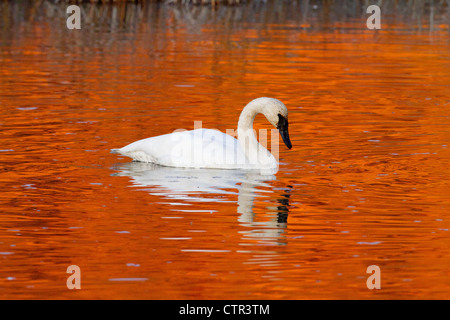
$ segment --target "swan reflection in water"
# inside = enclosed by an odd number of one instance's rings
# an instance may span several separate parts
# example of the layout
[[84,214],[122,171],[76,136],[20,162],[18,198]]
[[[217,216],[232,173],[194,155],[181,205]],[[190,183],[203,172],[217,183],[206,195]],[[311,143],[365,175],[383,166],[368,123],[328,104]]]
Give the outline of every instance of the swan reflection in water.
[[[129,176],[134,185],[162,198],[170,200],[169,204],[175,206],[199,202],[231,202],[229,195],[238,195],[237,208],[239,215],[238,222],[249,230],[243,232],[244,239],[252,240],[256,239],[265,243],[282,245],[286,243],[282,236],[287,225],[289,202],[289,196],[292,186],[287,186],[280,195],[269,182],[277,179],[273,174],[262,174],[258,171],[207,169],[198,169],[166,167],[150,163],[136,162],[130,162],[117,165],[111,168],[120,172],[112,174],[118,176]],[[266,202],[273,202],[272,206],[266,207],[269,214],[273,214],[273,218],[268,221],[255,221],[254,202],[260,198]],[[275,193],[278,198],[273,199]]]

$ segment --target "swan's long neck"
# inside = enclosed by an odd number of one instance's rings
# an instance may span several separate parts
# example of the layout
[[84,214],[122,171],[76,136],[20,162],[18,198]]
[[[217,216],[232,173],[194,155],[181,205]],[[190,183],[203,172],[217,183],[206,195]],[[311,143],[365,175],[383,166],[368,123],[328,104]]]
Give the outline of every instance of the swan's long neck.
[[267,149],[259,143],[256,137],[253,127],[253,123],[256,115],[262,112],[260,104],[249,103],[243,110],[239,118],[238,125],[238,139],[241,146],[250,164],[263,164],[267,163],[268,165],[273,162],[273,157]]

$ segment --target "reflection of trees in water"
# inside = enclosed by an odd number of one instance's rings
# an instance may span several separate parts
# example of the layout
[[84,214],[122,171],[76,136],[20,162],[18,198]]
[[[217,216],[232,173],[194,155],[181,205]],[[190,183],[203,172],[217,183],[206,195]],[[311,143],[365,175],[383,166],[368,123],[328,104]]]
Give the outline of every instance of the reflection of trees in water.
[[[213,8],[209,5],[192,5],[193,0],[131,1],[117,1],[113,4],[109,1],[100,1],[94,3],[90,0],[74,2],[81,6],[82,12],[83,26],[93,25],[99,27],[104,27],[108,30],[113,31],[120,28],[131,32],[142,26],[150,26],[159,30],[174,28],[181,24],[190,27],[193,31],[198,30],[205,24],[218,24],[224,29],[238,29],[247,27],[241,22],[252,23],[252,28],[263,29],[269,24],[286,23],[299,26],[304,30],[343,29],[342,23],[363,19],[367,19],[366,7],[372,3],[367,0],[325,0],[321,1],[303,0],[284,1],[268,0],[239,0],[239,5],[218,5]],[[380,4],[382,16],[382,23],[408,24],[412,29],[433,28],[437,25],[448,26],[450,17],[450,0],[409,0],[405,1],[385,0]],[[35,1],[0,1],[0,10],[3,14],[2,22],[4,26],[15,23],[40,19],[41,15],[60,28],[61,22],[61,17],[67,17],[65,10],[68,4],[74,1],[39,0]],[[228,0],[220,1],[228,4]]]

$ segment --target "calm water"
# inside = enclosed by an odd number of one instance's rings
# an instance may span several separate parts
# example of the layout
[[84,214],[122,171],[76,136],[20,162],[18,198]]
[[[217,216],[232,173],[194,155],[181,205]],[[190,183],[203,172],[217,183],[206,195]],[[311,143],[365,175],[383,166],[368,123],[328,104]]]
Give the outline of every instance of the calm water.
[[[46,1],[24,2],[0,1],[0,45],[0,299],[283,299],[334,298],[351,299],[448,298],[450,291],[450,197],[450,17],[449,8],[429,8],[414,14],[414,8],[389,9],[390,14],[382,19],[382,30],[367,30],[365,11],[357,6],[346,9],[307,5],[308,1],[278,7],[272,3],[211,9],[210,7],[144,6],[83,6],[82,30],[66,30],[65,5]],[[277,97],[288,106],[292,151],[280,145],[280,169],[276,175],[266,176],[240,171],[170,169],[130,161],[108,151],[136,140],[194,126],[194,121],[203,120],[203,126],[223,130],[236,128],[239,113],[245,104],[259,96]],[[66,284],[68,265],[78,265],[81,270],[81,290],[68,290]],[[381,270],[381,290],[368,290],[366,267],[377,264]],[[257,128],[270,128],[262,115],[256,119]]]

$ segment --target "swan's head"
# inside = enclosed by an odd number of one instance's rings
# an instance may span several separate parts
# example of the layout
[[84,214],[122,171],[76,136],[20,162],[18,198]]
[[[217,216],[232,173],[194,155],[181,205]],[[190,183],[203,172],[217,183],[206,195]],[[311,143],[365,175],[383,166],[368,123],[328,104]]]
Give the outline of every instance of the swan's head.
[[263,97],[251,101],[259,105],[260,112],[264,114],[268,121],[275,127],[279,130],[281,136],[283,141],[290,150],[292,146],[290,139],[288,129],[288,111],[285,105],[280,101],[276,99]]

